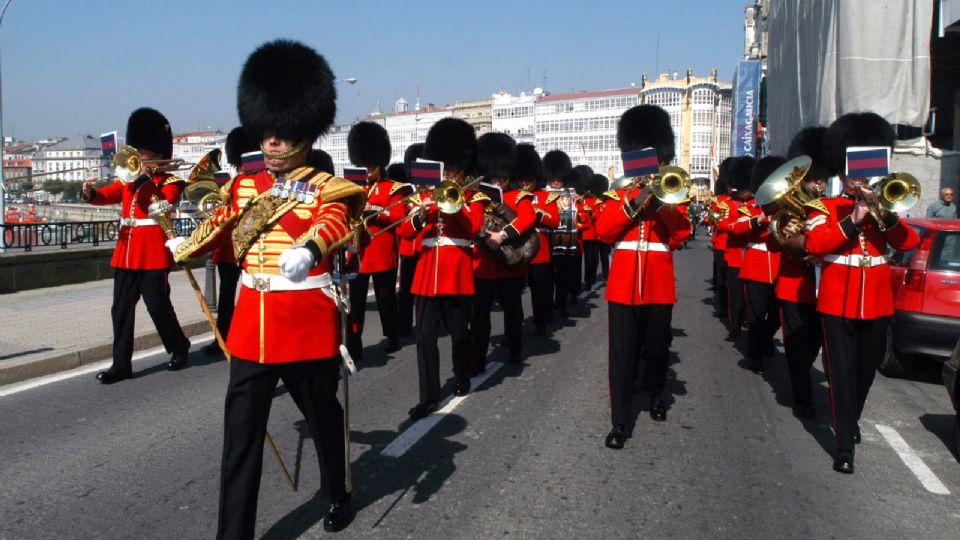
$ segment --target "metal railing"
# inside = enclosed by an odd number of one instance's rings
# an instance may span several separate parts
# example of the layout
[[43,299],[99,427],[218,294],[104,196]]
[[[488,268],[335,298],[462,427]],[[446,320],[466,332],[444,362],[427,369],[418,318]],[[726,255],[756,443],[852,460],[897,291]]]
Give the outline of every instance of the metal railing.
[[[39,223],[4,223],[2,240],[5,250],[22,250],[27,253],[38,247],[59,247],[64,250],[71,246],[98,246],[102,243],[116,243],[120,228],[118,220],[104,221],[57,222]],[[196,227],[196,222],[190,218],[177,218],[172,220],[178,236],[190,235]]]

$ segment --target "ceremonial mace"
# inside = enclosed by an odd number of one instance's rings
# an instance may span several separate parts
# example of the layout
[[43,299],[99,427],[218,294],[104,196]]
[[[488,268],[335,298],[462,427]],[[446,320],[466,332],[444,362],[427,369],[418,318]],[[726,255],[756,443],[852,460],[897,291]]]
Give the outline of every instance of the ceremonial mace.
[[[214,333],[217,342],[224,354],[228,363],[232,360],[226,347],[225,342],[217,326],[213,315],[189,266],[183,265],[182,267],[186,274],[189,282],[195,293],[204,314]],[[148,211],[150,217],[155,220],[164,232],[168,239],[176,238],[177,234],[170,219],[169,215],[173,208],[169,202],[153,194]],[[288,483],[293,490],[297,489],[285,464],[274,443],[272,436],[266,431],[266,439]]]

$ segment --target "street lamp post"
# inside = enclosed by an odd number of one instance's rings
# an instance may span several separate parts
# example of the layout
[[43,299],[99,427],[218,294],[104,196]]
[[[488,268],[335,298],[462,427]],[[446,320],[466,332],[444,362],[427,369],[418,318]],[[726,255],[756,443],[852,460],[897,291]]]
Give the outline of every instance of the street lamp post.
[[[3,153],[4,141],[2,107],[2,67],[0,67],[0,233],[4,234],[0,240],[0,254],[5,253],[6,247],[5,206],[6,193],[4,185]],[[2,26],[3,17],[8,7],[12,0],[5,0],[3,7],[0,10],[0,26]]]

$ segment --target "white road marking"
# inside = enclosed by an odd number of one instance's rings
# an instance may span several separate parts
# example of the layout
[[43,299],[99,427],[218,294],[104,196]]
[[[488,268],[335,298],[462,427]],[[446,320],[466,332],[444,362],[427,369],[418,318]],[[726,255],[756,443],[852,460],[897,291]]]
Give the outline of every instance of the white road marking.
[[[62,372],[40,377],[22,382],[0,387],[0,397],[3,397],[39,387],[84,375],[109,368],[112,363],[112,359],[107,359]],[[131,359],[135,363],[148,357],[165,352],[163,345],[136,352]],[[192,337],[191,340],[192,345],[197,345],[213,339],[213,332]]]
[[943,495],[950,495],[950,491],[946,487],[926,464],[922,460],[918,454],[912,449],[899,433],[892,428],[884,425],[877,424],[875,427],[879,431],[905,464],[927,490],[932,493]]
[[[439,404],[440,408],[426,417],[419,420],[398,436],[386,447],[382,450],[381,455],[397,458],[402,456],[448,414],[452,412],[458,405],[468,398],[470,394],[466,396],[450,396]],[[485,371],[471,379],[471,388],[476,389],[505,364],[498,362],[490,362]]]

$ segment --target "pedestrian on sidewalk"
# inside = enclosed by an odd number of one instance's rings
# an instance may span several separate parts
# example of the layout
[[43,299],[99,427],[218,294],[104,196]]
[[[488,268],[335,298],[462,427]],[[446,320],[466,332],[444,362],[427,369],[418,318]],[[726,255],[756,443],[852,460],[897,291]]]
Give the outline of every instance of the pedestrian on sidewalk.
[[172,158],[172,132],[168,121],[159,111],[149,108],[139,108],[129,116],[126,132],[127,145],[137,149],[144,164],[143,173],[131,182],[118,180],[100,189],[93,187],[97,179],[88,179],[83,183],[81,199],[94,205],[122,204],[118,241],[110,265],[115,269],[113,301],[111,312],[113,324],[113,364],[108,370],[98,373],[97,380],[105,385],[131,378],[136,304],[142,296],[166,351],[173,354],[166,368],[172,372],[184,368],[187,363],[190,341],[182,331],[170,299],[169,272],[174,260],[164,246],[167,237],[161,228],[149,215],[149,207],[155,195],[172,204],[177,204],[184,188],[184,181],[149,164],[153,161]]
[[958,218],[957,207],[954,203],[954,192],[952,188],[947,187],[940,190],[940,198],[936,201],[928,206],[925,216],[929,218]]

